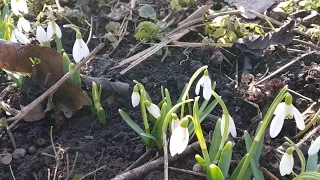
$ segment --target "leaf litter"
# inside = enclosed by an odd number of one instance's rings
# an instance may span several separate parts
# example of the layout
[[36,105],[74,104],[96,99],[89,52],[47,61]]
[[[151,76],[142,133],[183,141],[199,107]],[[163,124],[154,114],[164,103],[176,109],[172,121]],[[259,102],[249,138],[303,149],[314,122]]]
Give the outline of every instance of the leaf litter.
[[[56,82],[64,75],[63,68],[63,58],[56,50],[46,47],[42,47],[30,44],[28,45],[23,45],[16,43],[0,40],[0,67],[7,70],[14,71],[22,73],[30,73],[33,80],[45,89],[49,88]],[[82,107],[90,104],[90,100],[84,93],[79,85],[69,82],[65,82],[52,96],[52,100],[54,107],[54,111],[62,111],[68,119],[73,116],[72,115]],[[40,107],[40,105],[27,115],[26,120],[31,121],[39,120],[45,117],[43,111],[44,107]],[[33,59],[36,58],[41,62],[39,63],[33,64],[30,59]],[[21,108],[24,108],[23,104]]]

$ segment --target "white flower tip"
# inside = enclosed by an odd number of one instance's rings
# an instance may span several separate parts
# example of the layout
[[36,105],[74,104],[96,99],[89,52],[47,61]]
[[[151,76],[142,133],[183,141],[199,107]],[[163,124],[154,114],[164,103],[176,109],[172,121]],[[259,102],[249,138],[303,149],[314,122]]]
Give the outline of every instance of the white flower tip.
[[135,107],[139,105],[140,101],[140,96],[138,92],[133,92],[131,97],[132,101],[132,106]]
[[147,106],[147,109],[151,115],[155,117],[157,120],[160,116],[160,110],[158,106],[154,104],[149,105],[151,106]]

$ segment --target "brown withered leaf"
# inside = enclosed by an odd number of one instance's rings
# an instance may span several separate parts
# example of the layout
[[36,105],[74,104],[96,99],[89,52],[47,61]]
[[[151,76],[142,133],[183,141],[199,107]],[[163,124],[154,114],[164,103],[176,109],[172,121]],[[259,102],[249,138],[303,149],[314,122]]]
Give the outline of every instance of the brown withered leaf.
[[[31,73],[34,78],[36,82],[47,88],[50,87],[64,75],[63,70],[63,57],[55,50],[51,48],[32,45],[23,45],[16,43],[0,40],[0,68],[18,72]],[[59,107],[65,107],[61,110],[66,114],[67,110],[70,118],[73,113],[79,109],[84,105],[89,105],[90,101],[79,86],[73,83],[66,82],[54,93],[53,98],[54,106],[59,109]],[[29,58],[36,58],[40,59],[40,63],[33,66]]]

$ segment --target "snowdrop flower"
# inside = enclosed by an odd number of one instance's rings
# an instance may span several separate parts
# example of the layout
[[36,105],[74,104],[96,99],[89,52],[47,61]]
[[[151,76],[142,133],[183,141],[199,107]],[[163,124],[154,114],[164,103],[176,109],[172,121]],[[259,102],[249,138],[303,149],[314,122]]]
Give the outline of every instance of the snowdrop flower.
[[133,92],[131,96],[132,104],[133,108],[134,107],[138,106],[140,102],[140,98],[139,89],[138,85],[135,85],[133,89]]
[[77,32],[76,36],[76,40],[74,44],[72,53],[73,57],[73,58],[77,63],[81,61],[84,57],[88,56],[90,53],[89,49],[85,42],[83,41],[82,36],[80,32]]
[[204,99],[209,100],[212,95],[212,89],[211,89],[212,87],[211,80],[208,75],[208,70],[206,70],[205,69],[204,74],[199,80],[196,85],[196,87],[195,91],[196,95],[198,95],[200,91],[200,86],[203,86],[203,95]]
[[147,100],[146,102],[145,100],[145,104],[149,113],[157,119],[160,115],[160,110],[158,106],[154,104]]
[[41,43],[49,42],[50,40],[47,36],[46,32],[42,26],[41,26],[39,22],[37,22],[36,25],[37,25],[36,32],[36,40],[40,42]]
[[184,118],[183,118],[179,124],[179,126],[175,128],[171,135],[170,139],[170,143],[169,148],[171,156],[175,156],[177,154],[181,154],[186,148],[188,144],[189,139],[188,124],[188,118],[186,117]]
[[283,156],[282,156],[279,167],[280,173],[283,176],[288,175],[292,172],[294,164],[294,159],[292,153],[292,149],[290,148],[288,148]]
[[284,123],[284,119],[292,119],[294,116],[296,123],[297,127],[299,130],[303,130],[305,127],[305,123],[303,119],[302,115],[297,108],[293,106],[292,101],[292,97],[288,92],[285,96],[285,102],[279,103],[274,113],[275,116],[272,121],[270,127],[270,136],[271,138],[275,138],[280,132],[282,128]]
[[60,27],[56,24],[54,20],[50,20],[47,28],[47,36],[50,40],[54,35],[55,33],[59,39],[60,38],[62,37],[62,33]]
[[28,12],[28,9],[26,0],[11,0],[11,9],[16,16],[20,15],[19,14],[19,12],[21,12],[25,14],[29,13]]
[[180,125],[180,121],[177,115],[178,114],[173,113],[172,115],[171,126],[171,132],[172,132]]
[[14,29],[12,32],[12,41],[16,41],[17,39],[20,43],[24,44],[26,44],[30,43],[30,42],[26,35],[21,32],[17,29]]
[[29,32],[31,28],[30,26],[30,22],[24,18],[21,14],[19,14],[19,18],[17,23],[17,27],[20,32],[22,32],[22,30],[25,32]]
[[[234,137],[236,137],[237,133],[235,125],[233,118],[229,115],[229,121],[228,134],[228,136],[231,131],[231,135]],[[224,132],[225,120],[225,116],[223,113],[221,123],[221,136],[223,136]]]
[[308,153],[309,156],[313,155],[319,152],[320,148],[320,136],[318,137],[317,138],[317,139],[313,142],[309,148]]

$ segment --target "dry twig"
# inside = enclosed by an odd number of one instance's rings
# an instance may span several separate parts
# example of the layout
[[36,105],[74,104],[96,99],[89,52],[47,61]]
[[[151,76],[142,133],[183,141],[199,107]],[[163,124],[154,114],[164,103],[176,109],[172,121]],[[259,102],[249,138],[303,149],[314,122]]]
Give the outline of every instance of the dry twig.
[[[164,162],[164,156],[153,161],[147,163],[141,166],[126,172],[127,173],[125,173],[118,175],[114,178],[111,180],[124,180],[122,179],[130,180],[134,180],[141,179],[142,176],[150,172],[163,166]],[[194,152],[196,150],[194,149],[199,149],[199,144],[200,143],[196,142],[188,146],[187,146],[187,147],[183,153],[176,155],[173,157],[169,157],[168,159],[169,163],[174,161],[187,155]]]
[[207,177],[205,174],[189,170],[182,169],[173,167],[169,167],[169,169],[175,171],[189,174],[198,176],[203,177]]

